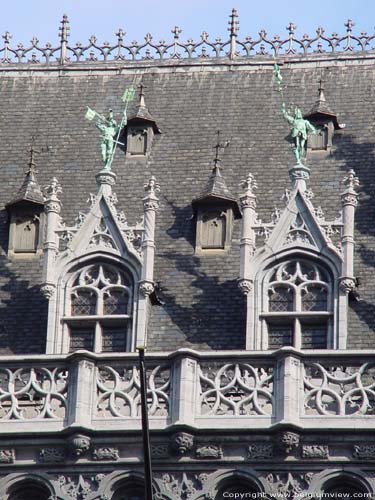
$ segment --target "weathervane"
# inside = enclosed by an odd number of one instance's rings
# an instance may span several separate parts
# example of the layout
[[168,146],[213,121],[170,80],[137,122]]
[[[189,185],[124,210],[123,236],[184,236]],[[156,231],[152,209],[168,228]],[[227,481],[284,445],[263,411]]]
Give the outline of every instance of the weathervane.
[[231,141],[226,141],[223,143],[220,142],[220,130],[217,130],[217,142],[215,146],[212,148],[216,150],[215,154],[214,163],[214,169],[218,168],[220,166],[218,165],[221,160],[219,157],[220,150],[224,150],[229,146],[230,142]]
[[311,133],[315,134],[317,131],[313,125],[308,120],[304,119],[301,109],[296,106],[293,115],[291,110],[286,110],[283,93],[283,79],[278,65],[275,61],[273,72],[282,101],[281,110],[282,115],[290,123],[290,133],[294,143],[294,151],[298,166],[302,164],[306,154],[305,147],[308,136]]
[[119,136],[123,128],[127,122],[127,109],[130,102],[134,99],[135,91],[134,79],[133,82],[125,91],[122,97],[122,100],[125,104],[125,106],[120,124],[117,123],[113,116],[112,110],[110,109],[107,118],[89,107],[87,107],[85,118],[91,121],[96,117],[96,127],[102,132],[100,145],[101,153],[101,158],[104,164],[103,169],[110,171],[117,145],[118,144],[124,145],[119,140]]

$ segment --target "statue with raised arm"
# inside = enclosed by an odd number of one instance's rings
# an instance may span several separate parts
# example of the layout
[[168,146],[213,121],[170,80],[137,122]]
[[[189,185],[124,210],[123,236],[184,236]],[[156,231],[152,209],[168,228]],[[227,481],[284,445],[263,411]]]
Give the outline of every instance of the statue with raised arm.
[[291,137],[293,138],[295,146],[294,150],[297,162],[297,164],[301,164],[305,156],[305,147],[307,138],[310,133],[316,133],[317,131],[315,128],[308,120],[304,119],[301,110],[297,107],[296,107],[293,115],[288,112],[285,107],[285,103],[282,102],[281,111],[285,119],[290,123],[291,127]]
[[108,118],[103,120],[103,117],[99,116],[96,122],[96,127],[102,132],[100,148],[101,150],[101,158],[104,164],[104,169],[110,170],[113,157],[114,147],[116,140],[120,127],[114,119],[112,110],[109,110]]
[[88,106],[84,117],[90,121],[96,118],[96,127],[101,131],[101,142],[100,146],[101,152],[101,158],[104,164],[104,170],[110,171],[117,144],[123,145],[119,140],[120,132],[127,123],[127,109],[130,102],[134,99],[135,90],[134,81],[125,91],[122,97],[122,100],[125,104],[120,124],[117,123],[113,117],[113,113],[110,108],[107,118]]

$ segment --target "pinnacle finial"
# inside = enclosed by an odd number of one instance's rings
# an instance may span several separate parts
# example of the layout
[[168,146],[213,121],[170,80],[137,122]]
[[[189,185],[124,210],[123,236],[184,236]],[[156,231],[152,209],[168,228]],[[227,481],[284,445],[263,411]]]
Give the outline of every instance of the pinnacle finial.
[[154,195],[158,192],[160,191],[160,186],[158,182],[156,180],[155,176],[152,175],[148,181],[144,184],[144,188],[146,192],[150,195]]
[[60,184],[56,177],[53,177],[51,183],[44,188],[44,191],[46,195],[50,198],[57,198],[57,194],[58,195],[62,193],[62,189]]
[[355,188],[359,186],[360,185],[359,180],[359,179],[356,175],[354,170],[350,169],[345,177],[344,176],[343,182],[347,189],[355,191]]
[[27,174],[32,177],[37,173],[36,166],[35,155],[40,153],[40,152],[36,150],[33,143],[32,142],[30,149],[30,158],[28,164],[29,168]]
[[144,89],[147,87],[143,84],[142,80],[138,86],[139,90],[139,106],[142,107],[146,107],[145,102],[145,96]]
[[228,22],[229,27],[228,30],[229,31],[231,36],[237,36],[237,32],[239,31],[238,11],[234,8],[233,8],[231,13],[229,17],[230,17],[230,20]]
[[217,170],[220,166],[219,164],[221,161],[220,157],[219,159],[220,150],[224,150],[229,146],[230,142],[231,141],[220,142],[220,130],[217,130],[217,142],[213,147],[214,150],[215,148],[214,166],[213,171]]
[[239,30],[238,11],[234,8],[233,8],[230,16],[230,20],[228,22],[229,25],[228,30],[230,33],[230,50],[229,55],[231,59],[234,59],[237,53],[236,50],[236,41],[237,33]]
[[59,27],[59,31],[60,39],[61,43],[69,41],[68,40],[70,30],[68,17],[67,14],[64,14],[60,23],[62,25]]
[[319,84],[319,90],[318,88],[319,96],[319,100],[321,101],[325,101],[324,88],[324,80],[321,78],[320,77]]
[[246,179],[242,180],[240,184],[242,188],[246,189],[245,190],[245,194],[248,195],[252,195],[254,194],[254,190],[258,188],[257,182],[256,181],[252,173],[249,173]]

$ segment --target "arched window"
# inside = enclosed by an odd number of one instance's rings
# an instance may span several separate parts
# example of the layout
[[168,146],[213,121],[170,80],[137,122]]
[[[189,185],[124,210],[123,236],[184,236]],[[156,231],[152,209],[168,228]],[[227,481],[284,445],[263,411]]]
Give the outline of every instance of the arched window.
[[66,312],[64,320],[67,331],[69,348],[70,352],[81,349],[97,352],[121,352],[129,350],[130,342],[133,296],[133,280],[130,273],[110,264],[102,262],[88,265],[76,271],[66,287]]
[[22,483],[13,487],[8,498],[11,500],[48,500],[51,494],[46,487],[42,486],[30,481],[25,482],[23,481]]
[[231,481],[226,483],[219,488],[215,497],[215,500],[224,500],[230,498],[244,498],[248,499],[255,498],[259,495],[259,491],[257,487],[251,483],[248,483],[244,481]]
[[272,267],[265,275],[263,290],[263,308],[262,317],[268,338],[268,349],[277,349],[284,346],[291,346],[304,349],[312,349],[327,348],[328,331],[331,327],[333,307],[332,302],[332,280],[328,271],[322,266],[314,262],[300,258],[283,261]]
[[129,483],[118,488],[115,492],[111,499],[112,500],[144,500],[145,495],[144,494],[144,486],[137,484]]
[[344,498],[348,500],[354,500],[360,498],[369,498],[371,495],[365,495],[365,489],[359,484],[355,481],[351,481],[345,477],[341,477],[334,480],[335,481],[330,481],[327,486],[323,487],[323,492],[329,496],[333,500],[339,500]]

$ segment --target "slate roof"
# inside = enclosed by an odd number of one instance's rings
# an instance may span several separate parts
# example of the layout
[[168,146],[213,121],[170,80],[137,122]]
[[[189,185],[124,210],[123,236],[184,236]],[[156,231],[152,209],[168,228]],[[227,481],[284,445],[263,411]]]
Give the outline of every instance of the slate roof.
[[[238,289],[240,220],[234,222],[232,245],[230,253],[213,256],[196,256],[194,252],[195,227],[192,202],[206,185],[217,128],[232,142],[223,157],[226,186],[237,200],[241,192],[240,183],[250,170],[258,182],[257,198],[259,218],[267,222],[275,205],[282,209],[281,196],[289,185],[288,170],[294,160],[288,136],[289,128],[280,113],[280,94],[276,91],[272,75],[272,62],[265,56],[257,56],[256,65],[240,59],[227,65],[225,59],[210,61],[206,59],[192,65],[187,61],[140,61],[134,64],[84,63],[79,71],[71,70],[68,64],[62,73],[52,68],[0,68],[0,126],[2,138],[0,149],[0,244],[0,349],[2,353],[44,352],[45,344],[47,303],[38,290],[42,277],[42,259],[10,261],[7,256],[8,227],[5,206],[15,197],[23,178],[30,138],[34,135],[37,147],[43,150],[38,159],[38,180],[44,186],[56,175],[62,185],[62,218],[71,224],[79,212],[86,209],[89,192],[96,192],[95,175],[101,168],[98,131],[84,117],[87,105],[104,114],[111,107],[116,117],[122,114],[121,93],[133,80],[135,70],[147,87],[147,106],[163,132],[155,137],[147,160],[128,157],[119,149],[112,165],[118,179],[114,190],[131,224],[142,216],[143,183],[153,173],[161,186],[161,208],[157,216],[155,276],[162,305],[152,306],[148,343],[153,350],[172,350],[186,346],[208,349],[241,348],[245,347],[245,300]],[[348,126],[335,133],[331,156],[308,158],[315,207],[321,206],[329,220],[337,217],[340,209],[341,180],[349,168],[354,168],[361,182],[362,188],[356,220],[356,240],[355,273],[361,280],[359,291],[362,300],[350,305],[348,348],[373,348],[375,325],[375,297],[373,292],[375,280],[375,170],[373,118],[375,114],[375,93],[373,60],[351,55],[327,58],[325,65],[325,90],[330,106]],[[294,103],[307,112],[316,99],[316,91],[323,69],[313,56],[309,59],[296,58],[283,67],[286,103]],[[128,114],[137,113],[137,104],[133,104]]]

